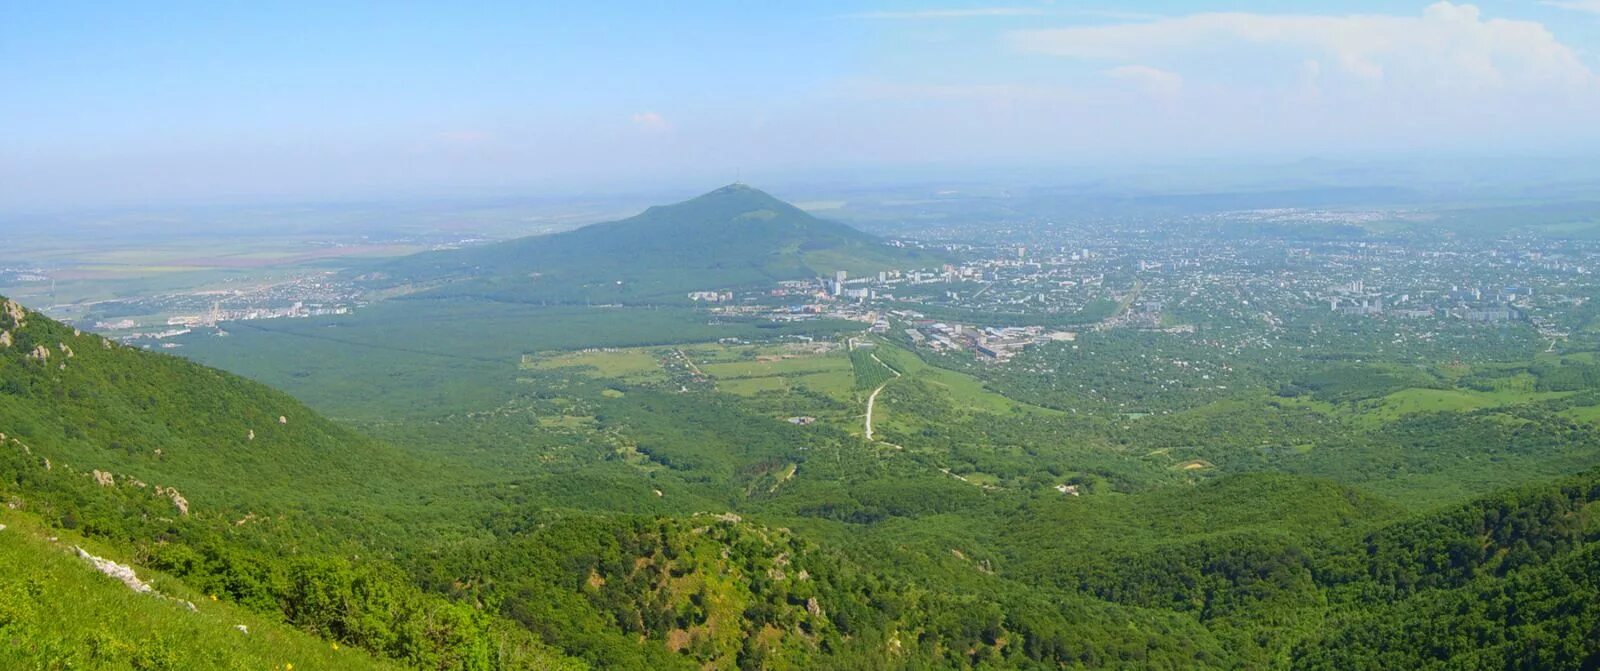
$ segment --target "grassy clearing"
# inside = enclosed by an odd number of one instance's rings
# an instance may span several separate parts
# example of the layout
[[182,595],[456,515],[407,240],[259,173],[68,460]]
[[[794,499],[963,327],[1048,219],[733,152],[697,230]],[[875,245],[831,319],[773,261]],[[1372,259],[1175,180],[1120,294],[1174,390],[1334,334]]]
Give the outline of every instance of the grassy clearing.
[[521,367],[525,369],[550,370],[565,368],[590,368],[595,376],[633,381],[649,381],[665,379],[660,363],[661,353],[655,348],[624,349],[523,356]]
[[790,390],[789,381],[784,378],[773,376],[767,377],[752,377],[718,381],[718,389],[725,392],[745,396],[753,395],[765,392],[785,392]]
[[988,389],[981,380],[972,376],[930,365],[912,352],[890,345],[879,345],[876,352],[880,360],[908,377],[923,381],[949,395],[950,400],[959,407],[970,410],[1001,414],[1026,411],[1050,414],[1062,414],[1058,411],[1027,404],[1015,400]]
[[875,348],[859,348],[850,352],[850,361],[852,365],[856,389],[862,391],[868,391],[876,388],[894,378],[896,373],[874,356],[873,352]]
[[723,345],[703,344],[684,348],[684,352],[696,363],[702,372],[714,379],[719,390],[745,396],[766,392],[788,392],[804,389],[840,399],[850,399],[853,376],[850,360],[842,349],[832,343],[786,343],[770,345]]
[[1427,412],[1462,412],[1560,398],[1571,394],[1571,392],[1537,392],[1520,390],[1513,386],[1488,392],[1472,390],[1454,389],[1410,388],[1391,393],[1379,399],[1369,407],[1364,407],[1358,419],[1369,424],[1378,424],[1397,419],[1406,415]]
[[752,377],[785,376],[835,372],[848,370],[850,365],[848,360],[833,356],[796,358],[772,360],[757,360],[722,363],[706,363],[700,365],[701,370],[710,376],[719,380]]

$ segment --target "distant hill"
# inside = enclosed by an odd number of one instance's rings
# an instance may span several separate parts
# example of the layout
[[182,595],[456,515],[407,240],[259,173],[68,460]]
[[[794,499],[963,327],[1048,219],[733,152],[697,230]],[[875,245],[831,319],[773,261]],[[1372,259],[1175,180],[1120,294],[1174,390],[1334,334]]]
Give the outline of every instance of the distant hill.
[[390,262],[368,277],[377,285],[446,284],[430,292],[434,296],[485,295],[501,299],[558,302],[679,302],[687,292],[829,275],[840,269],[856,275],[891,269],[941,264],[944,259],[932,253],[888,245],[877,238],[840,223],[823,220],[755,188],[735,183],[681,203],[652,207],[633,217],[546,236],[528,237],[485,246],[422,253]]

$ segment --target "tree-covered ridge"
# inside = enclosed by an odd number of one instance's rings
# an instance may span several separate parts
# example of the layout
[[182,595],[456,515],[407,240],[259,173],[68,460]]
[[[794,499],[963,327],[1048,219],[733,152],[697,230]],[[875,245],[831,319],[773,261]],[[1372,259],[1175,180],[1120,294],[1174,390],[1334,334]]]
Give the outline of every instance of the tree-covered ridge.
[[483,296],[502,300],[559,303],[684,303],[688,291],[724,289],[782,280],[810,278],[843,270],[857,274],[913,266],[931,266],[943,261],[938,255],[892,246],[843,224],[820,219],[750,186],[733,184],[680,203],[652,207],[633,217],[550,235],[524,238],[478,247],[421,253],[380,266],[369,280],[381,284],[451,284],[428,293],[442,297]]
[[[205,368],[76,333],[8,302],[0,325],[10,342],[0,353],[0,495],[21,514],[98,544],[175,594],[200,594],[389,662],[429,669],[558,668],[1270,668],[1392,666],[1586,668],[1600,615],[1590,606],[1600,472],[1486,494],[1420,512],[1350,483],[1349,459],[1369,462],[1371,479],[1478,457],[1491,464],[1568,455],[1577,463],[1600,442],[1594,427],[1561,414],[1584,402],[1580,394],[1468,411],[1409,413],[1375,425],[1290,394],[1147,419],[1083,417],[1003,400],[949,369],[929,370],[886,344],[879,351],[904,377],[872,375],[862,384],[884,385],[886,445],[867,444],[841,427],[785,423],[813,391],[748,396],[685,390],[675,377],[611,380],[589,368],[523,369],[528,397],[500,409],[387,430],[411,442],[402,450],[339,427],[272,390]],[[1304,378],[1341,387],[1341,404],[1369,403],[1361,385],[1389,388],[1388,378]],[[862,394],[852,364],[828,406],[848,406]],[[36,640],[40,630],[0,622],[10,635]],[[64,645],[85,645],[105,631],[73,633]],[[438,458],[444,446],[469,452],[460,461]],[[1281,450],[1315,438],[1316,450]]]
[[566,663],[533,637],[472,607],[418,589],[394,563],[357,558],[361,546],[390,540],[398,527],[379,523],[359,537],[346,536],[374,523],[375,499],[396,486],[415,464],[399,452],[334,425],[284,395],[256,383],[179,359],[129,348],[74,330],[0,297],[0,416],[0,490],[11,509],[33,514],[65,530],[114,544],[140,568],[158,570],[182,581],[183,588],[234,602],[315,635],[421,668],[553,668]]
[[[984,660],[1083,659],[1106,663],[1165,659],[1167,667],[1190,655],[1189,646],[1154,645],[1111,624],[1130,616],[1158,630],[1182,629],[1185,625],[1160,614],[1065,618],[1041,601],[1014,615],[1004,596],[953,594],[885,576],[780,530],[721,516],[644,517],[537,512],[488,497],[459,509],[453,533],[428,537],[452,525],[428,517],[437,471],[414,472],[411,458],[337,428],[264,387],[168,357],[120,347],[25,312],[4,325],[15,341],[105,352],[101,357],[73,356],[65,370],[8,351],[3,369],[9,450],[0,451],[5,495],[12,505],[64,529],[116,544],[133,566],[179,580],[185,588],[243,606],[308,632],[420,668],[544,668],[568,663],[548,650],[549,643],[603,668],[796,668],[886,666],[965,668]],[[203,475],[230,453],[209,443],[237,435],[284,458],[257,460],[251,478],[208,483]],[[139,417],[128,425],[159,427],[162,437],[187,454],[180,465],[108,445],[124,417]],[[330,427],[306,439],[330,452],[311,452],[302,445],[248,438],[251,410],[294,419],[276,426]],[[299,473],[303,459],[322,468],[351,469],[341,436],[349,437],[371,487]],[[757,460],[796,448],[779,441],[750,453]],[[1073,619],[1101,631],[1091,640],[1073,640]],[[80,435],[65,428],[95,417],[112,417]],[[187,514],[166,494],[172,487],[204,493],[184,496]],[[404,504],[391,486],[422,495],[421,505]],[[117,386],[148,374],[161,384]],[[181,394],[164,394],[169,385],[189,385]]]
[[0,324],[11,344],[0,349],[0,432],[51,447],[57,460],[179,490],[194,506],[259,506],[284,501],[290,491],[311,494],[330,491],[375,492],[414,466],[399,453],[328,421],[280,391],[175,357],[141,351],[57,323],[7,300],[10,307]]

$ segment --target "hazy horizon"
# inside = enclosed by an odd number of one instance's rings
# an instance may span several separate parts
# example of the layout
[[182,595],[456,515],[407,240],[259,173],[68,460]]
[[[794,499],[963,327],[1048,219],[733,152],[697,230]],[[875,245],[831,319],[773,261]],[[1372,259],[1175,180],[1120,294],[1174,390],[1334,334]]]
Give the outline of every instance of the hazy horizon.
[[153,203],[674,190],[734,181],[812,183],[860,175],[970,178],[992,168],[1066,173],[1205,163],[1272,165],[1312,158],[1383,162],[1404,158],[1450,161],[1465,157],[1579,157],[1600,146],[1599,4],[1584,1],[1530,2],[1340,2],[1288,13],[1265,2],[949,5],[835,2],[824,6],[752,7],[719,2],[695,7],[526,8],[507,3],[468,8],[173,7],[157,13],[130,3],[94,7],[12,6],[0,32],[0,212]]

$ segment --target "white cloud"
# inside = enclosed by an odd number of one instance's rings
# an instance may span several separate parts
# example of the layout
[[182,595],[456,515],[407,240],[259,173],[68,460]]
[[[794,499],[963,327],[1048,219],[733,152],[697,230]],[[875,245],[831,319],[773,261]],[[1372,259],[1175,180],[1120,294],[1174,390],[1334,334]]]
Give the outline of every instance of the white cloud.
[[1104,72],[1108,77],[1131,84],[1149,96],[1165,100],[1175,99],[1182,92],[1183,78],[1176,73],[1144,65],[1127,65],[1109,69]]
[[1544,0],[1541,4],[1570,10],[1600,14],[1600,0]]
[[990,7],[988,8],[954,9],[937,9],[906,11],[879,11],[850,14],[846,18],[898,20],[945,19],[964,18],[1027,16],[1040,15],[1044,13],[1042,9],[1019,7]]
[[1316,59],[1325,85],[1331,74],[1363,86],[1408,90],[1465,92],[1520,89],[1593,88],[1597,78],[1574,51],[1557,40],[1542,24],[1530,21],[1483,18],[1476,6],[1437,2],[1418,15],[1276,15],[1245,13],[1206,13],[1148,21],[1013,32],[1008,39],[1021,51],[1090,60],[1147,62],[1163,60],[1177,62],[1194,53],[1246,52],[1256,65],[1280,60],[1291,66]]
[[[1004,33],[1018,67],[994,69],[1007,77],[1001,81],[931,70],[926,81],[859,81],[842,89],[854,113],[874,121],[858,123],[904,146],[958,154],[1025,157],[1051,152],[1076,155],[1294,153],[1492,150],[1504,151],[1595,146],[1600,140],[1600,80],[1579,55],[1538,22],[1487,17],[1472,5],[1439,2],[1408,14],[1317,15],[1309,14],[1210,13],[1181,16],[1102,19],[1098,24]],[[1038,69],[1040,55],[1059,56],[1051,69]],[[863,148],[877,141],[867,136],[854,141]]]
[[632,114],[630,118],[632,123],[636,126],[643,129],[651,131],[663,131],[671,129],[671,125],[666,119],[656,112],[650,111],[646,111]]

